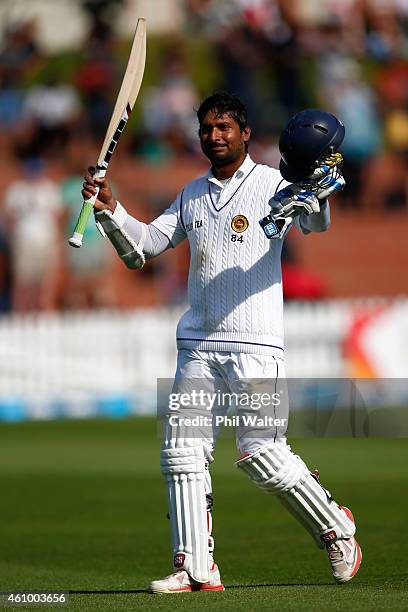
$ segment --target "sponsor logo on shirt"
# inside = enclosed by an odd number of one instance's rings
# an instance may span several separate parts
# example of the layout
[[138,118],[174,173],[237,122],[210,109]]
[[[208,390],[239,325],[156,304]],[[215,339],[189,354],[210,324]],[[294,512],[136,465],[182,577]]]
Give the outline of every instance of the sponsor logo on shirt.
[[198,229],[202,227],[203,225],[203,221],[201,220],[196,220],[186,224],[186,232],[189,232],[194,229]]

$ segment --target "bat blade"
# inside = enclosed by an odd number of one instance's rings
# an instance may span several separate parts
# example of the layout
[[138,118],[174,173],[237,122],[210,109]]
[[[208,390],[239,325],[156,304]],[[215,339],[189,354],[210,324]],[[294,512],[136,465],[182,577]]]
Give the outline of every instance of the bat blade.
[[[109,163],[119,138],[129,118],[138,95],[143,77],[146,57],[146,22],[144,18],[138,18],[132,45],[126,69],[119,92],[106,133],[104,141],[98,159],[95,178],[102,178],[105,174]],[[83,204],[73,235],[69,240],[69,244],[73,247],[78,248],[82,246],[83,235],[90,215],[96,200],[99,189],[97,187],[97,193]]]
[[[122,131],[124,126],[132,111],[140,89],[144,72],[146,56],[146,20],[143,18],[139,18],[137,23],[132,45],[125,73],[117,99],[99,156],[98,161],[98,165],[102,166],[111,143],[114,138],[116,131],[120,129],[119,136]],[[124,121],[123,127],[119,124]],[[126,118],[122,119],[125,114]]]

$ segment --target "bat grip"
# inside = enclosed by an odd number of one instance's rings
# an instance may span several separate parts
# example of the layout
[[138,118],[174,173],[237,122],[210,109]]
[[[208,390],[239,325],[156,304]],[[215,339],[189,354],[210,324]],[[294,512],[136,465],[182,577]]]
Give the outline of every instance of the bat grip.
[[[82,246],[83,236],[91,213],[99,192],[99,187],[96,185],[96,193],[92,197],[85,201],[83,203],[73,234],[69,239],[69,243],[72,247],[79,248]],[[106,169],[97,165],[93,178],[103,178],[106,173]]]

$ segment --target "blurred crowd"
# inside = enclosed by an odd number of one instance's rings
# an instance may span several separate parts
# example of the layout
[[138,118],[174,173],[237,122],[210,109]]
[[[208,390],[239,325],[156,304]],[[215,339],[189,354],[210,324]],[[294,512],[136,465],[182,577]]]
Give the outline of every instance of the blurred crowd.
[[[382,214],[408,208],[408,0],[183,0],[184,26],[179,32],[148,38],[148,62],[134,121],[130,123],[109,171],[119,199],[139,218],[148,222],[168,205],[184,183],[207,169],[198,145],[195,111],[201,98],[219,89],[239,94],[248,107],[253,134],[250,154],[258,161],[276,166],[279,160],[277,136],[289,117],[304,107],[320,107],[335,113],[346,125],[346,138],[342,147],[347,188],[337,199],[340,208],[360,214]],[[143,274],[129,273],[90,222],[83,250],[72,250],[66,245],[81,205],[81,187],[86,166],[96,161],[119,85],[130,42],[119,40],[111,25],[123,2],[87,1],[82,5],[91,27],[82,49],[46,57],[40,48],[35,21],[6,24],[0,55],[0,312],[22,312],[183,302],[189,254],[185,246],[147,265]],[[289,239],[285,252],[286,298],[317,298],[325,296],[325,285],[312,274],[303,272],[294,246]]]

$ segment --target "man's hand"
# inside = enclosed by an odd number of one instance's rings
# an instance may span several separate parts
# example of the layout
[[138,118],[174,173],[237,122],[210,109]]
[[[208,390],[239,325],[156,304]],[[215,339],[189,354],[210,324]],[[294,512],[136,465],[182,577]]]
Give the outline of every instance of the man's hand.
[[116,200],[113,196],[108,180],[106,178],[92,179],[95,172],[95,168],[91,166],[84,178],[85,180],[83,184],[82,195],[85,201],[91,198],[97,191],[97,186],[99,189],[97,199],[94,205],[95,211],[102,210],[109,210],[113,213],[116,207]]
[[293,218],[303,212],[308,215],[315,213],[320,212],[320,204],[326,200],[328,196],[344,188],[345,184],[345,180],[341,172],[340,167],[342,160],[341,154],[337,153],[330,156],[315,169],[312,174],[303,181],[297,183],[289,184],[277,193],[270,201],[273,217]]
[[341,153],[334,153],[326,158],[313,172],[308,178],[303,181],[296,184],[300,189],[309,190],[320,200],[326,200],[331,194],[343,189],[345,185],[345,180],[341,172],[341,164],[343,159]]
[[310,191],[302,189],[298,184],[291,184],[286,187],[275,194],[275,195],[269,202],[271,209],[271,214],[261,220],[260,224],[267,238],[279,239],[283,238],[292,223],[294,218],[304,212],[308,215],[320,211],[319,199]]
[[320,211],[320,205],[318,199],[311,190],[304,189],[300,184],[290,184],[275,194],[275,195],[269,202],[271,206],[273,215],[278,214],[281,216],[295,216],[304,211],[307,215]]
[[341,190],[345,185],[345,180],[341,172],[340,167],[343,159],[341,153],[333,153],[324,159],[318,167],[305,180],[288,185],[278,192],[269,202],[272,209],[270,215],[261,220],[260,224],[267,238],[272,238],[276,239],[283,238],[295,217],[304,212],[308,215],[320,212],[320,205],[324,203],[329,195]]

